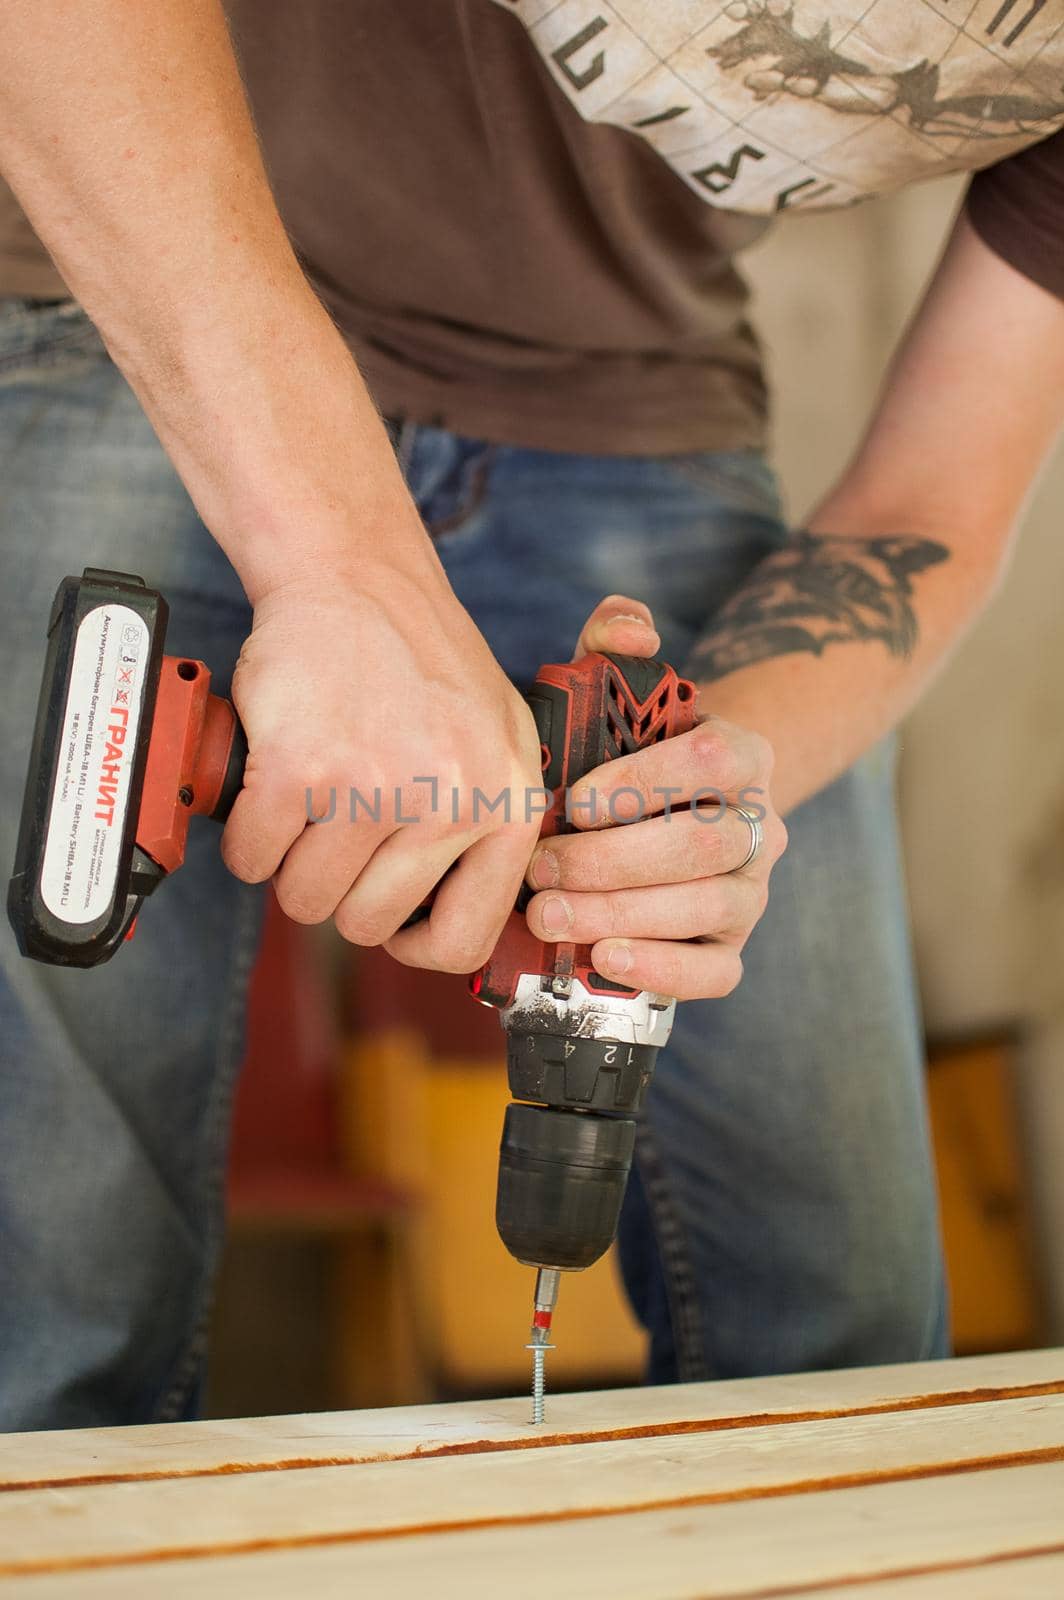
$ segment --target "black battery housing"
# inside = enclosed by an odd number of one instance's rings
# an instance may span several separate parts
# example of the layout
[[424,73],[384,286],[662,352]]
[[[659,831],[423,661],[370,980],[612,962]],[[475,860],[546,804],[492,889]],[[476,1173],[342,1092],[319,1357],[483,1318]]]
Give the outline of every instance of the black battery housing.
[[[58,586],[49,618],[46,653],[21,814],[14,866],[7,894],[8,916],[22,955],[54,965],[87,969],[110,958],[126,936],[144,897],[161,880],[161,869],[136,847],[136,830],[168,620],[168,608],[163,596],[132,575],[87,567],[81,577],[66,576]],[[43,899],[41,882],[76,643],[81,622],[99,607],[118,604],[136,613],[147,626],[148,642],[136,740],[130,763],[129,788],[117,854],[117,871],[108,902],[93,920],[74,924],[55,915]]]

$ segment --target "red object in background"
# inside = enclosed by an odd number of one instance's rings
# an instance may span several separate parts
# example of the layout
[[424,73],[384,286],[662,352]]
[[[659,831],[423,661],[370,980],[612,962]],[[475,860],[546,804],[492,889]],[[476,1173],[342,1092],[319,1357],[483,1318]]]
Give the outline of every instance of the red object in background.
[[468,976],[410,968],[397,962],[381,948],[360,949],[356,961],[347,964],[345,1018],[348,1034],[370,1035],[409,1024],[423,1036],[427,1053],[434,1057],[482,1060],[495,1068],[505,1061],[505,1042],[497,1011],[471,1000]]
[[236,1096],[229,1168],[229,1212],[232,1220],[283,1229],[290,1226],[319,1229],[346,1228],[367,1218],[391,1216],[406,1205],[404,1196],[382,1184],[352,1175],[343,1164],[339,1139],[337,1077],[341,1049],[339,1026],[326,968],[313,932],[285,918],[270,893],[262,944],[250,987],[247,1050]]
[[306,930],[284,917],[270,892],[262,943],[251,983],[245,1061],[236,1096],[230,1165],[234,1178],[251,1169],[339,1165],[336,1106],[337,1023],[323,968]]

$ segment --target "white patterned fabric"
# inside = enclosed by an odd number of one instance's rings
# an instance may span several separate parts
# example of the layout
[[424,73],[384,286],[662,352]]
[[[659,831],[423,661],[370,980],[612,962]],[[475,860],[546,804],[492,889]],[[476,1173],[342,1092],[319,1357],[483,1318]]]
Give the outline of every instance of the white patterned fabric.
[[994,163],[1064,125],[1064,6],[1060,0],[810,0],[734,0],[724,6],[699,0],[494,0],[523,22],[558,85],[585,119],[634,130],[705,201],[731,209],[765,214],[793,207],[837,207],[917,180]]

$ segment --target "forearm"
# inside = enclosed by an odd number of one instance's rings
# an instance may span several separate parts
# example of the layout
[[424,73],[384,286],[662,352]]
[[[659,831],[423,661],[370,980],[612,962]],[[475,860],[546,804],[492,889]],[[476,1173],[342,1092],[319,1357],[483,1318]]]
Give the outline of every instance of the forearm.
[[[0,12],[0,165],[75,295],[92,317],[145,408],[207,522],[254,596],[309,566],[354,561],[354,530],[360,519],[378,521],[405,498],[380,422],[348,352],[302,275],[272,200],[219,3],[207,0],[7,0]],[[421,542],[413,516],[399,518],[392,539]]]
[[992,590],[993,571],[964,569],[956,551],[942,538],[882,529],[845,534],[829,503],[784,550],[762,562],[704,636],[690,668],[700,684],[699,708],[761,732],[773,745],[776,756],[772,795],[784,815],[839,775],[903,718]]
[[776,802],[787,811],[830,781],[902,718],[994,590],[1026,498],[1064,418],[1064,305],[992,254],[962,217],[916,320],[897,355],[865,438],[848,472],[808,522],[809,533],[761,564],[709,630],[695,659],[705,707],[759,730],[776,745]]

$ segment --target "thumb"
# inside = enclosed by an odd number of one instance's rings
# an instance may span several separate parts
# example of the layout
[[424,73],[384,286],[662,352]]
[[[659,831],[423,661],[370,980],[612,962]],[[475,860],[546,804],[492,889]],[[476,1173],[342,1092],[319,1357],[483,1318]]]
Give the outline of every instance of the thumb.
[[611,595],[599,602],[583,627],[573,657],[574,661],[589,652],[604,651],[641,657],[652,657],[660,647],[660,640],[649,608],[642,602],[619,595]]

